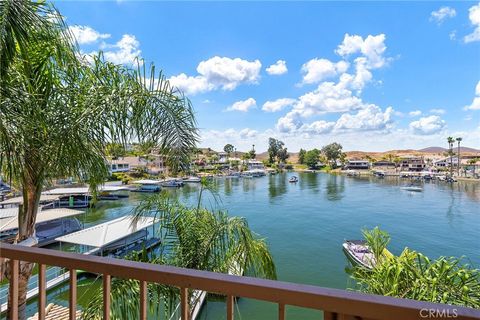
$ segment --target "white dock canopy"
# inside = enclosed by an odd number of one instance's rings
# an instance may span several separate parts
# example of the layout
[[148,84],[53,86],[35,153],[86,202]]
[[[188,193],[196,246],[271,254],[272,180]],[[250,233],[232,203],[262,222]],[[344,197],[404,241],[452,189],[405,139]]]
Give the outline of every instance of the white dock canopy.
[[154,217],[144,217],[132,224],[134,216],[128,215],[98,225],[75,232],[55,239],[56,241],[88,246],[97,248],[101,248],[114,242],[122,239],[136,232],[146,228],[154,224]]
[[[58,188],[42,192],[42,195],[86,195],[90,193],[89,187],[74,187],[72,188]],[[112,192],[125,190],[129,190],[130,189],[126,186],[103,185],[98,187],[98,191],[101,192]]]
[[[76,210],[65,208],[59,208],[57,209],[50,209],[38,212],[36,220],[36,224],[53,220],[58,219],[71,217],[85,213],[81,210]],[[0,219],[0,232],[16,229],[18,228],[18,208],[13,208],[9,209],[0,209],[0,217],[7,216]]]
[[[0,202],[0,205],[18,205],[23,203],[23,197],[21,196],[17,197],[14,197]],[[48,195],[42,194],[40,197],[40,202],[45,202],[58,200],[59,196],[57,195]]]
[[135,184],[136,184],[153,185],[162,183],[163,181],[158,180],[144,179],[143,180],[139,180],[132,182]]

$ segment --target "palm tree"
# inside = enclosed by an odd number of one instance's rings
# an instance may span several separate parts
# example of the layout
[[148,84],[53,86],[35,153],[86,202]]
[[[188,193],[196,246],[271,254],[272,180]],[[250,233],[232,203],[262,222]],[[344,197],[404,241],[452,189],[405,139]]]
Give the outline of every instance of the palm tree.
[[449,154],[450,160],[450,177],[454,176],[453,175],[453,146],[455,139],[452,137],[448,137],[447,140],[449,147],[448,156]]
[[[42,2],[32,2],[24,0],[5,0],[0,3],[0,128],[0,171],[23,193],[23,203],[20,207],[18,217],[19,226],[16,242],[35,239],[35,224],[40,196],[43,186],[58,176],[72,176],[89,183],[93,192],[105,179],[108,174],[106,163],[105,146],[110,143],[126,144],[133,141],[144,142],[155,142],[164,154],[179,161],[183,160],[198,139],[194,115],[190,102],[167,82],[162,75],[156,76],[153,64],[149,71],[145,67],[134,69],[105,62],[101,54],[88,63],[81,58],[77,47],[60,15],[53,7]],[[27,285],[33,265],[22,262],[19,281],[19,319],[25,319]]]
[[[240,217],[230,217],[226,212],[209,210],[197,207],[185,207],[175,200],[169,199],[167,194],[159,194],[144,200],[133,212],[137,220],[147,216],[153,217],[160,224],[156,231],[162,242],[157,254],[147,259],[145,254],[134,254],[128,259],[152,263],[173,265],[180,267],[224,273],[243,274],[272,279],[276,279],[276,271],[272,257],[264,240],[260,238],[251,231],[246,220]],[[139,310],[138,299],[132,298],[139,293],[139,285],[137,281],[113,279],[111,291],[112,300],[111,317],[117,319],[137,318]],[[170,318],[171,313],[179,300],[179,293],[177,289],[161,285],[150,284],[148,289],[151,308],[163,306],[166,318]],[[103,307],[101,290],[97,290],[94,297],[83,312],[84,319],[101,319]]]
[[460,170],[461,160],[460,155],[461,149],[460,151],[460,146],[462,139],[461,137],[457,137],[456,140],[458,144],[458,146],[457,151],[458,149],[457,156],[458,161],[457,166],[457,176],[460,176]]

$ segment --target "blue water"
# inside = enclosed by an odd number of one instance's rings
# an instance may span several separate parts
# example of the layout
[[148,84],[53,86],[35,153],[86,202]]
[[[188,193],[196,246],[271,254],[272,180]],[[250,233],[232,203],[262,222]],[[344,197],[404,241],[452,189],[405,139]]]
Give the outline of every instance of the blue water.
[[[398,254],[406,247],[419,251],[432,258],[443,256],[466,256],[465,260],[480,268],[480,183],[421,183],[425,191],[418,193],[400,190],[408,181],[396,178],[350,177],[320,173],[298,173],[300,181],[296,184],[289,183],[288,178],[294,173],[287,173],[255,179],[215,179],[221,201],[216,203],[208,193],[204,196],[204,205],[216,209],[227,209],[231,215],[247,217],[251,229],[266,239],[275,261],[279,280],[345,289],[354,286],[345,272],[347,261],[341,249],[343,239],[361,239],[361,229],[377,227],[389,232],[392,238],[389,248],[392,253]],[[134,205],[144,195],[132,194],[130,199],[114,202],[103,202],[85,217],[85,226],[93,225],[130,212]],[[277,319],[277,305],[244,299],[239,299],[237,309],[237,319]],[[225,303],[209,300],[202,313],[202,319],[225,319]],[[198,185],[188,185],[172,192],[182,201],[192,204],[197,203]],[[317,312],[288,307],[287,314],[290,319],[315,319],[320,316]]]

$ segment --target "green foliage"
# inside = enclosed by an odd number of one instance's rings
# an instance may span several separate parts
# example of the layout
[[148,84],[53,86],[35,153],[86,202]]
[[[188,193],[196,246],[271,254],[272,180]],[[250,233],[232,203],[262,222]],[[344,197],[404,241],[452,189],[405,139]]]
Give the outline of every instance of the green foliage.
[[229,156],[234,150],[234,146],[231,144],[226,144],[223,149],[225,153],[226,152]]
[[[244,218],[228,216],[227,212],[219,211],[211,211],[200,207],[194,208],[186,207],[174,200],[168,198],[167,194],[159,194],[148,198],[140,203],[134,213],[137,219],[147,216],[153,216],[159,224],[157,236],[161,238],[161,246],[155,255],[139,254],[133,254],[127,259],[158,264],[166,264],[181,267],[224,273],[241,274],[243,270],[246,275],[276,279],[276,272],[274,263],[265,241],[252,232]],[[138,282],[113,279],[112,284],[112,318],[119,319],[136,318],[139,310],[138,299],[131,299],[138,295],[139,288]],[[179,301],[179,291],[171,287],[151,284],[149,288],[149,304],[152,309],[162,305],[167,317]],[[102,291],[97,291],[94,297],[84,311],[83,319],[101,319],[102,311]],[[207,182],[202,179],[202,184]]]
[[107,144],[105,148],[105,152],[106,156],[113,157],[111,158],[116,159],[120,157],[125,156],[126,152],[124,147],[122,144],[118,143],[107,143]]
[[307,166],[312,169],[315,169],[319,160],[320,152],[321,151],[317,149],[313,149],[306,152],[304,161]]
[[366,229],[362,230],[363,236],[368,246],[373,253],[375,258],[375,261],[380,262],[384,257],[384,251],[390,241],[390,235],[386,232],[381,230],[377,227],[373,228],[375,229],[370,230]]
[[366,293],[432,302],[466,306],[476,308],[480,308],[480,274],[479,270],[472,268],[467,264],[463,264],[461,259],[452,257],[448,258],[443,257],[433,260],[418,252],[405,248],[399,257],[383,253],[390,240],[390,235],[377,227],[372,230],[362,230],[363,234],[368,246],[372,251],[377,262],[371,270],[360,266],[355,266],[351,271],[351,276],[357,283],[357,289]]
[[336,168],[336,160],[340,158],[343,152],[342,153],[342,149],[343,147],[338,143],[334,142],[325,146],[322,148],[322,152],[325,156],[332,166],[334,168]]
[[288,149],[284,147],[285,143],[281,141],[273,138],[269,138],[269,146],[268,151],[269,159],[268,159],[270,164],[273,164],[277,159],[278,163],[284,162],[283,163],[288,159],[289,155],[287,150]]
[[462,263],[462,259],[441,257],[433,261],[422,254],[406,248],[400,256],[386,259],[371,270],[359,267],[354,267],[352,275],[358,285],[357,289],[366,293],[440,303],[465,306],[475,308],[480,308],[480,271]]
[[249,156],[249,159],[255,159],[256,157],[256,151],[253,149],[248,152]]
[[298,156],[298,163],[300,164],[304,164],[305,162],[305,160],[306,150],[302,149],[300,149]]

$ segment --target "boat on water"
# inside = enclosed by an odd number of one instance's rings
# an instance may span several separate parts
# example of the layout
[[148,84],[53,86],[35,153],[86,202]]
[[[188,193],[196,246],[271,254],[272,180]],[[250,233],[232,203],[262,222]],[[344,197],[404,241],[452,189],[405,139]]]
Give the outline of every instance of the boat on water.
[[186,183],[199,183],[201,182],[201,178],[199,177],[194,176],[190,176],[190,177],[184,179],[183,181]]
[[344,172],[348,175],[346,176],[357,176],[361,174],[358,171],[349,169]]
[[404,186],[406,187],[401,187],[401,190],[415,192],[422,192],[423,190],[423,188],[416,186]]
[[161,181],[157,180],[143,179],[145,180],[140,180],[132,182],[137,186],[134,188],[129,191],[136,192],[151,193],[160,192],[161,188],[160,185]]
[[184,183],[182,180],[178,179],[167,179],[161,182],[161,184],[162,187],[169,187],[174,188],[181,187],[185,184]]
[[[345,240],[342,246],[345,254],[355,265],[359,265],[368,269],[372,269],[376,266],[377,262],[373,253],[364,240]],[[389,257],[393,256],[392,253],[385,248],[383,254],[385,257]]]
[[299,181],[298,177],[294,176],[292,176],[289,180],[290,183],[297,183]]

